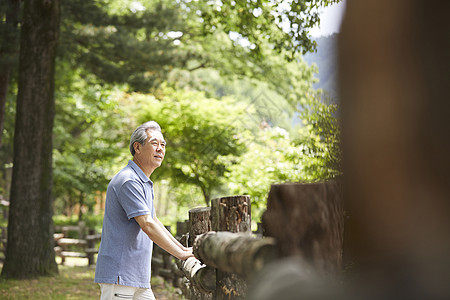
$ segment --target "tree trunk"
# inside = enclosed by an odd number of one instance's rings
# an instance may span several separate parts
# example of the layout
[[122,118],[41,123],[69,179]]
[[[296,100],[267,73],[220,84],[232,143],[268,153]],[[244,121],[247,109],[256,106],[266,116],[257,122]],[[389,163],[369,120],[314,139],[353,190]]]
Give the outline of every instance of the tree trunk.
[[22,278],[53,274],[57,272],[54,249],[52,213],[52,132],[54,116],[54,74],[56,49],[59,32],[60,0],[49,0],[33,1],[29,0],[24,2],[23,23],[21,30],[19,73],[19,84],[14,145],[14,163],[11,190],[9,223],[8,224],[8,238],[5,262],[2,272],[2,277],[17,278]]
[[80,192],[79,197],[79,203],[78,220],[79,222],[83,220],[83,211],[82,209],[84,205],[84,200],[85,196],[83,192],[82,191],[78,191]]
[[20,8],[21,0],[6,0],[6,4],[5,15],[0,17],[5,20],[5,24],[1,24],[2,30],[2,34],[0,46],[0,149],[2,144],[2,138],[5,116],[6,100],[11,71],[15,63],[18,50],[18,42],[17,44],[19,33],[17,27],[19,22]]
[[[210,205],[210,194],[207,189],[207,188],[202,185],[200,185],[201,190],[204,197],[205,203],[208,208]],[[199,182],[200,182],[199,178],[198,181]]]
[[2,139],[4,123],[5,118],[6,102],[7,93],[9,82],[9,78],[11,67],[7,65],[3,64],[1,65],[0,66],[0,148],[1,150],[2,143]]

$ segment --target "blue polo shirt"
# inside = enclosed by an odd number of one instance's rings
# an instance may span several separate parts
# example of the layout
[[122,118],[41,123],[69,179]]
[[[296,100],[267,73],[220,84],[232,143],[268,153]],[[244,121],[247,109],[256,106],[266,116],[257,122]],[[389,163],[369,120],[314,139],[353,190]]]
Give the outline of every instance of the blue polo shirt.
[[101,242],[97,259],[95,278],[95,283],[104,283],[117,284],[141,288],[150,288],[151,262],[153,243],[150,239],[141,229],[134,217],[149,214],[154,216],[153,196],[153,183],[135,163],[130,160],[127,165],[112,178],[107,189]]

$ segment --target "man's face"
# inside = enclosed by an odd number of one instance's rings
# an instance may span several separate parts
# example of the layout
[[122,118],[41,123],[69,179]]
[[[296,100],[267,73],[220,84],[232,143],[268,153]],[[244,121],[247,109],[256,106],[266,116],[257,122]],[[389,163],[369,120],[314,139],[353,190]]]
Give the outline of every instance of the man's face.
[[166,143],[163,136],[161,132],[157,131],[147,131],[147,137],[146,141],[144,145],[140,147],[141,150],[139,154],[139,159],[147,168],[155,169],[160,166],[164,158],[165,154],[165,149]]

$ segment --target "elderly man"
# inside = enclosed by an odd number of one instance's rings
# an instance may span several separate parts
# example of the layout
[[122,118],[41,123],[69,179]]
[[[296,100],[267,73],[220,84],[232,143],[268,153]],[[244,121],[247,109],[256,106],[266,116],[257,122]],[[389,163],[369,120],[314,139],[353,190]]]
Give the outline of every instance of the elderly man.
[[183,260],[193,256],[192,249],[185,247],[176,240],[157,218],[154,209],[153,183],[149,178],[153,171],[160,166],[164,158],[166,142],[163,137],[160,126],[154,120],[140,125],[131,136],[130,149],[133,159],[129,161],[127,165],[112,178],[107,190],[101,242],[96,265],[95,282],[100,284],[101,292],[101,300],[112,299],[155,299],[150,286],[151,259],[152,255],[153,242],[177,258]]

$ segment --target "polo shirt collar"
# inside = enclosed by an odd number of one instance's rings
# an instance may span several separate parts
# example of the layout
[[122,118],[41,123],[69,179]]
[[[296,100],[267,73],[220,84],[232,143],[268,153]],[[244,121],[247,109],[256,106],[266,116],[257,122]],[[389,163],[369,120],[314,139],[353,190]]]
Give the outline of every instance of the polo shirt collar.
[[149,177],[147,177],[145,173],[142,170],[133,160],[129,160],[128,165],[133,169],[143,182],[151,182],[149,183],[153,184]]

